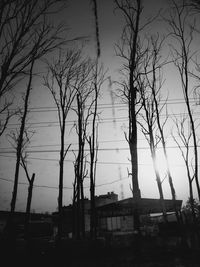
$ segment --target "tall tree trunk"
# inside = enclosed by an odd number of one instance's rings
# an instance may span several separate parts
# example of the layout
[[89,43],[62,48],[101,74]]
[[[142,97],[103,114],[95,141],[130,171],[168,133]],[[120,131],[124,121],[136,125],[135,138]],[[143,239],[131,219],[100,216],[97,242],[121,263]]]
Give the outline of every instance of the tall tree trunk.
[[162,209],[163,217],[165,224],[167,221],[167,216],[163,193],[162,184],[160,176],[157,165],[157,161],[156,148],[157,147],[156,138],[154,130],[154,125],[155,121],[154,118],[155,114],[154,103],[154,99],[152,102],[151,97],[151,95],[149,98],[144,95],[144,91],[141,90],[141,95],[143,102],[143,106],[145,113],[145,118],[147,125],[147,130],[143,125],[143,130],[146,137],[148,136],[147,140],[149,144],[152,160],[157,184],[160,197],[160,202]]
[[72,230],[72,234],[73,238],[77,239],[76,238],[76,232],[77,226],[76,211],[76,202],[77,188],[76,184],[77,182],[76,169],[74,166],[75,174],[75,180],[73,186],[73,199],[72,204],[73,202],[72,211],[73,218],[72,223],[73,221]]
[[[190,174],[189,165],[187,160],[186,165],[188,179],[189,191],[190,198],[189,196],[190,202],[192,215],[193,223],[196,223],[196,217],[194,203],[194,198],[193,189],[192,185],[193,179],[191,179]],[[188,156],[188,151],[187,154]]]
[[33,186],[35,177],[35,173],[33,173],[31,178],[29,182],[28,192],[27,203],[26,207],[25,222],[25,227],[24,225],[25,233],[25,238],[28,238],[29,236],[29,229],[30,213],[31,208],[32,194]]
[[[162,145],[165,159],[167,168],[167,174],[170,187],[172,196],[173,206],[175,211],[176,217],[178,222],[180,222],[180,218],[176,204],[176,195],[175,188],[174,188],[172,176],[170,171],[168,158],[166,146],[165,139],[163,131],[160,120],[160,116],[159,112],[158,103],[156,96],[156,93],[154,89],[153,88],[152,92],[155,105],[156,115],[157,123],[161,138]],[[153,70],[154,80],[156,80],[155,75],[155,66]]]
[[200,200],[200,189],[198,177],[198,151],[197,146],[196,133],[195,128],[194,121],[191,110],[189,100],[188,93],[186,90],[185,95],[185,99],[187,108],[190,121],[190,124],[192,132],[193,139],[194,151],[194,158],[195,162],[194,171],[194,176],[197,189],[198,196],[199,202]]
[[191,130],[192,130],[193,141],[194,149],[194,159],[195,163],[194,170],[194,176],[196,184],[199,201],[200,201],[200,188],[198,178],[198,157],[197,144],[195,127],[191,109],[190,104],[188,93],[189,87],[189,71],[188,67],[189,61],[188,51],[188,47],[186,47],[186,42],[185,44],[184,36],[182,40],[183,60],[184,58],[183,65],[183,73],[181,79],[185,78],[185,81],[183,87],[183,92],[187,109],[189,117]]
[[135,108],[136,96],[136,88],[134,88],[131,84],[130,97],[130,104],[129,111],[130,121],[131,121],[129,125],[130,129],[129,130],[129,145],[131,157],[132,177],[132,184],[133,188],[132,189],[133,193],[133,197],[135,200],[139,200],[141,197],[138,180],[138,162],[137,143],[137,129],[136,112]]
[[33,75],[34,58],[31,63],[30,71],[29,75],[29,79],[27,87],[26,92],[24,103],[24,108],[22,117],[21,122],[20,131],[19,136],[17,142],[17,149],[16,154],[17,160],[16,158],[15,173],[14,184],[12,196],[11,205],[10,216],[10,220],[12,220],[13,214],[14,214],[17,196],[18,184],[19,175],[19,171],[21,155],[23,144],[23,140],[26,122],[26,119],[28,111],[29,98],[30,94],[32,81]]
[[65,119],[63,119],[63,123],[61,129],[61,145],[60,154],[59,167],[60,165],[59,172],[59,187],[58,204],[58,226],[57,241],[60,242],[61,240],[63,228],[63,187],[64,163],[64,153],[65,153],[64,149],[64,144],[65,126]]
[[85,238],[85,206],[84,193],[83,180],[81,180],[81,226],[82,238]]
[[[96,219],[96,212],[95,193],[95,177],[96,173],[95,172],[96,168],[95,155],[95,144],[96,134],[97,129],[95,125],[96,125],[97,107],[98,94],[97,83],[97,72],[98,64],[96,67],[95,87],[95,103],[93,119],[92,126],[92,137],[91,135],[89,139],[90,153],[90,198],[91,202],[90,211],[90,234],[92,239],[96,239],[96,233],[97,235],[96,228],[97,230]],[[97,154],[97,145],[96,147],[96,156]]]
[[[173,25],[173,31],[175,31],[176,35],[174,36],[178,37],[181,46],[181,50],[178,56],[182,55],[181,57],[182,59],[180,64],[178,67],[182,83],[182,88],[185,101],[189,117],[191,130],[192,130],[193,143],[194,147],[194,177],[197,189],[198,197],[200,201],[200,187],[198,177],[198,157],[197,144],[195,126],[190,103],[189,98],[189,78],[192,72],[191,70],[190,72],[190,62],[193,61],[193,56],[191,52],[191,46],[193,39],[194,28],[191,27],[189,34],[186,32],[185,27],[187,22],[187,16],[185,15],[188,10],[187,9],[187,4],[186,6],[184,2],[183,4],[180,8],[177,4],[176,6],[175,1],[174,2],[175,11],[178,16],[178,20],[177,24],[173,19],[171,22],[172,27]],[[182,11],[185,9],[185,12]],[[176,32],[177,30],[178,34]]]
[[[163,192],[161,179],[160,178],[160,174],[159,174],[156,162],[156,154],[155,149],[153,143],[155,142],[151,141],[152,143],[151,148],[151,152],[153,164],[156,177],[156,180],[159,192],[160,197],[160,201],[162,209],[163,217],[165,223],[167,223],[167,216],[166,209],[165,205]],[[152,139],[151,137],[150,139]]]
[[129,145],[131,157],[132,171],[132,187],[133,199],[135,200],[134,215],[133,213],[134,219],[134,229],[138,232],[140,232],[140,216],[138,211],[138,207],[141,197],[138,180],[138,164],[137,141],[137,125],[136,112],[135,108],[137,99],[137,89],[134,85],[134,73],[136,69],[136,57],[138,40],[139,28],[141,8],[141,1],[137,0],[136,14],[135,29],[133,33],[133,38],[131,48],[129,71],[129,127]]
[[[95,187],[94,178],[93,167],[94,161],[93,152],[91,155],[90,178],[90,199],[91,203],[90,210],[90,234],[92,239],[96,239],[96,213],[95,196]],[[91,154],[91,151],[90,152]]]
[[77,129],[78,139],[78,155],[76,161],[75,169],[76,169],[75,173],[76,177],[76,186],[77,194],[75,204],[76,202],[76,217],[77,223],[76,221],[77,229],[77,237],[78,239],[86,237],[85,236],[85,208],[84,193],[84,189],[83,185],[84,175],[83,171],[84,165],[83,161],[84,159],[84,146],[85,142],[84,138],[84,130],[86,129],[83,129],[84,125],[83,110],[83,105],[81,97],[81,96],[78,92],[77,97],[77,105],[78,125]]
[[[99,33],[98,16],[97,1],[93,0],[93,8],[95,20],[96,48],[96,63],[95,70],[94,85],[95,91],[94,110],[92,122],[92,133],[88,141],[90,149],[90,203],[91,201],[90,210],[90,235],[91,239],[96,239],[96,212],[95,193],[95,179],[96,173],[95,150],[96,134],[97,136],[96,130],[97,132],[96,123],[97,112],[98,96],[98,87],[97,81],[98,75],[98,71],[100,52],[100,44]],[[97,154],[97,145],[96,147],[96,156]]]

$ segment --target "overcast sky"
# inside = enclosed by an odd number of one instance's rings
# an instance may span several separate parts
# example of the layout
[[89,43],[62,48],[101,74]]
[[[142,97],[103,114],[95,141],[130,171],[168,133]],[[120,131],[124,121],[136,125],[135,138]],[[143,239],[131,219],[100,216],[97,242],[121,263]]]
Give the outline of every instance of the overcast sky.
[[[58,120],[55,105],[49,92],[43,85],[41,79],[34,79],[33,88],[31,99],[31,111],[29,115],[30,126],[35,132],[29,150],[29,170],[36,173],[35,184],[33,191],[32,207],[36,212],[55,211],[57,207],[59,166],[58,162],[59,154],[59,135]],[[98,195],[113,191],[119,195],[119,199],[131,197],[131,180],[126,171],[130,168],[128,145],[124,137],[124,133],[127,129],[127,107],[115,97],[114,109],[112,104],[111,91],[116,92],[117,86],[113,83],[110,88],[108,82],[104,82],[102,89],[99,107],[100,114],[99,131],[99,146],[96,185],[96,194]],[[100,59],[112,81],[120,78],[119,71],[122,62],[115,54],[114,46],[119,40],[123,24],[123,19],[119,11],[114,11],[114,4],[112,0],[97,0],[100,34],[101,55]],[[69,2],[68,8],[55,17],[57,21],[61,20],[69,26],[66,38],[73,38],[79,36],[88,36],[88,41],[84,50],[93,58],[95,49],[95,29],[91,1],[87,0],[74,0]],[[15,167],[15,153],[5,153],[11,150],[7,135],[11,129],[15,129],[18,121],[12,120],[4,136],[0,141],[1,152],[0,157],[0,210],[9,210],[12,192]],[[159,196],[148,145],[139,127],[138,129],[139,176],[139,183],[142,197],[158,198]],[[179,151],[171,136],[172,124],[171,119],[166,128],[167,143],[171,170],[178,199],[187,200],[189,194],[185,168]],[[168,95],[168,112],[171,116],[175,114],[179,117],[185,110],[180,82],[173,64],[164,68],[164,78],[165,82],[162,91],[164,100]],[[64,172],[64,205],[70,204],[72,199],[72,185],[74,177],[73,163],[74,155],[72,151],[66,157]],[[27,181],[23,170],[20,170],[19,186],[17,198],[16,210],[24,211],[26,206],[27,188]],[[156,14],[160,9],[166,10],[169,1],[153,0],[145,0],[144,5],[144,20]],[[67,124],[66,144],[72,143],[72,150],[76,151],[77,145],[77,137],[73,128],[75,117],[71,111]],[[148,32],[164,34],[167,30],[167,26],[162,21],[156,21],[148,27]],[[171,198],[170,188],[166,178],[163,183],[164,198]],[[164,159],[159,151],[159,164],[161,176],[165,177]],[[193,100],[194,117],[198,119],[199,107]],[[85,195],[89,198],[89,181],[85,178]],[[170,39],[165,44],[163,55],[168,55]],[[20,94],[15,94],[17,100],[15,104],[20,104]],[[194,46],[198,45],[198,37],[194,42]],[[163,119],[166,114],[162,113]]]

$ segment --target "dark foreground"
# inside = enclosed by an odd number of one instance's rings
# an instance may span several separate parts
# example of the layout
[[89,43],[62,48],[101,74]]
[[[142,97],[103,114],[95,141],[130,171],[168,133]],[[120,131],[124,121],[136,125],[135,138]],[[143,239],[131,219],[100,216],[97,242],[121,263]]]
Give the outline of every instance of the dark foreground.
[[36,267],[41,266],[53,266],[60,267],[64,266],[69,267],[119,267],[140,267],[138,266],[145,267],[200,267],[200,249],[188,248],[181,246],[171,246],[163,244],[157,246],[153,240],[144,240],[140,241],[140,245],[134,246],[134,244],[129,246],[117,245],[110,245],[100,242],[82,241],[64,240],[60,245],[56,245],[56,243],[43,239],[36,239],[38,240],[33,240],[28,244],[23,240],[17,240],[15,244],[10,244],[1,242],[1,258],[0,262],[1,266],[32,266]]

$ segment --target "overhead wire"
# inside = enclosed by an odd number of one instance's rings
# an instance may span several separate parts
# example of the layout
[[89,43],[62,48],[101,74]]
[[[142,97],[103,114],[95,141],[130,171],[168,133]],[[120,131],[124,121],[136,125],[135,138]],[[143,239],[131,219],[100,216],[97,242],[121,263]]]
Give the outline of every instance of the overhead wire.
[[[124,178],[117,179],[110,182],[105,183],[101,184],[98,184],[94,187],[99,187],[115,183],[119,182],[123,180],[129,179],[129,177],[122,177]],[[36,185],[38,184],[34,185],[33,186],[33,187],[44,188],[55,189],[59,189],[59,187],[54,186],[40,185]],[[1,180],[13,183],[15,182],[13,180],[0,177],[0,181]],[[73,188],[74,187],[63,186],[63,189],[68,189],[72,190]],[[20,182],[17,184],[25,185],[29,185],[29,183],[24,182]],[[85,189],[89,188],[89,186],[84,186]]]
[[[56,149],[36,150],[28,150],[27,148],[26,152],[31,154],[32,153],[59,153],[60,151],[60,149]],[[123,151],[129,151],[129,148],[127,147],[122,147],[118,148],[99,148],[96,150],[101,151],[118,151],[116,152]],[[12,154],[17,152],[14,150],[9,150],[7,151],[0,151],[0,154]],[[167,149],[174,149],[185,148],[184,146],[168,146]],[[149,147],[147,146],[143,146],[145,147],[138,147],[138,150],[149,150]],[[68,152],[77,152],[80,150],[76,149],[69,149]],[[85,149],[85,152],[90,152],[90,149],[88,148],[89,149]],[[191,145],[190,144],[189,148],[193,148],[195,146]],[[157,149],[164,149],[161,147],[157,147]],[[200,145],[197,145],[197,147],[200,147]]]
[[[30,122],[27,122],[27,126],[30,128],[46,128],[55,127],[59,127],[59,122],[57,121],[51,121],[47,120],[49,121]],[[128,117],[126,116],[121,116],[123,117],[118,117],[112,118],[114,117],[100,118],[98,121],[99,124],[109,123],[116,122],[128,122]],[[180,116],[184,116],[188,114],[185,112],[179,112],[181,113],[161,114],[160,117],[163,118],[161,117],[165,118],[174,116],[175,117]],[[7,125],[7,129],[12,130],[16,129],[12,126],[20,126],[20,123],[8,123]],[[69,120],[71,121],[66,121],[66,126],[72,126],[76,124],[76,120]],[[195,112],[194,111],[193,116],[199,116],[200,114],[200,112]],[[143,120],[139,118],[139,122]]]
[[[109,161],[97,161],[97,165],[127,165],[125,166],[132,164],[129,162],[123,162],[111,161],[113,162]],[[47,161],[57,162],[58,164],[59,160],[59,159],[46,158],[34,157],[28,157],[28,160],[32,160]],[[17,159],[16,158],[15,156],[5,155],[1,155],[0,153],[0,157],[13,159]],[[152,164],[150,163],[138,163],[139,166],[152,166]],[[185,165],[183,164],[173,164],[173,166],[185,167]],[[67,159],[63,160],[66,162],[70,162],[72,163],[76,160],[72,160]],[[200,164],[198,165],[199,167],[200,165]]]
[[[45,106],[47,107],[41,106],[37,106],[39,107],[31,107],[29,108],[30,112],[42,112],[57,111],[57,110],[56,106]],[[121,102],[123,103],[118,102],[116,103],[111,104],[109,103],[102,103],[104,104],[99,103],[98,106],[99,108],[103,108],[103,109],[116,107],[121,106],[125,106],[128,104]],[[175,98],[173,99],[161,100],[160,103],[173,104],[184,104],[185,102],[183,98]],[[199,105],[199,103],[197,103],[197,99],[195,98],[190,98],[190,103],[193,102]],[[11,108],[10,110],[15,111],[19,110],[16,108]],[[72,108],[76,108],[76,106],[72,106]],[[87,108],[90,105],[86,105]]]

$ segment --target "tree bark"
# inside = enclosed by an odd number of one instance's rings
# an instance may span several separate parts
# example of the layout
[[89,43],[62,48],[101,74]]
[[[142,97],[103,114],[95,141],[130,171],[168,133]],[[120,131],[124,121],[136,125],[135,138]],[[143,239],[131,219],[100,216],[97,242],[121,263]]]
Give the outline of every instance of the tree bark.
[[31,88],[32,80],[33,76],[33,72],[34,60],[32,60],[31,65],[30,71],[29,80],[27,87],[24,103],[24,108],[22,117],[21,122],[19,137],[18,138],[16,155],[17,159],[16,158],[15,173],[14,184],[12,197],[11,204],[11,211],[10,209],[11,217],[11,221],[12,219],[13,214],[15,210],[18,186],[19,172],[20,162],[23,144],[23,140],[25,128],[27,114],[28,112],[28,107],[29,99]]
[[[58,229],[57,238],[58,242],[60,242],[62,237],[63,219],[63,179],[64,171],[63,173],[64,163],[64,156],[65,150],[64,152],[65,147],[64,146],[65,126],[65,120],[63,120],[63,124],[61,128],[61,134],[60,138],[61,142],[60,154],[59,167],[60,165],[59,172],[59,187],[58,204]],[[64,113],[64,111],[61,112]]]
[[137,89],[134,85],[134,74],[136,67],[136,56],[138,39],[139,27],[141,7],[141,3],[140,0],[137,0],[136,16],[135,29],[133,33],[134,36],[132,42],[129,66],[129,100],[128,98],[129,104],[129,140],[128,138],[131,157],[132,173],[132,187],[133,199],[135,200],[134,215],[133,213],[134,219],[134,227],[137,232],[140,232],[140,216],[138,211],[138,207],[141,197],[138,180],[138,163],[137,140],[137,127],[136,110],[135,110],[137,98]]
[[25,227],[24,225],[25,233],[25,238],[28,238],[29,236],[29,229],[30,213],[31,208],[32,194],[34,181],[35,177],[35,173],[33,173],[31,178],[29,182],[28,193],[27,201],[26,210]]

